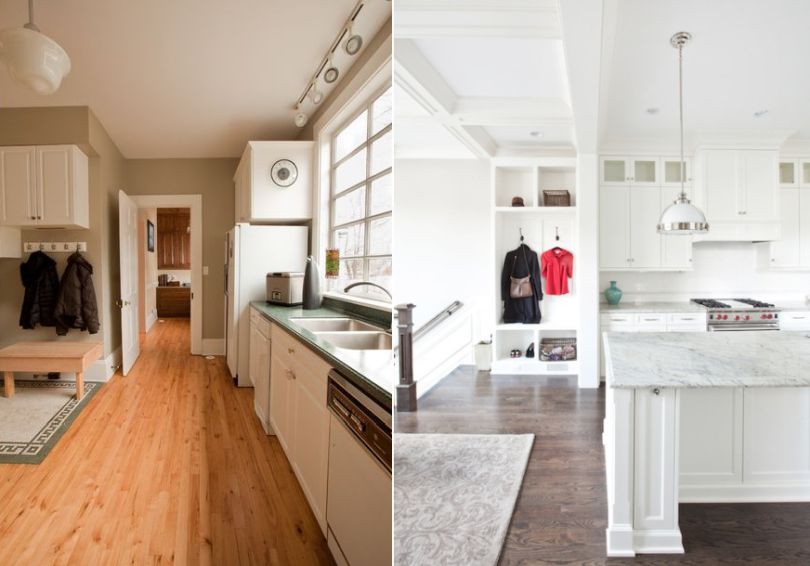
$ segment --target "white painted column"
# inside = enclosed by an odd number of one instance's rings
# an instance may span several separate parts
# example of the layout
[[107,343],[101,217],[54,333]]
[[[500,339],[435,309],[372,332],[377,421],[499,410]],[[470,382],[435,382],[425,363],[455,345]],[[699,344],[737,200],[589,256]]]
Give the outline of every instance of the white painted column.
[[678,497],[679,401],[677,392],[673,389],[654,390],[644,389],[617,389],[609,388],[607,394],[605,433],[608,503],[608,527],[606,531],[606,549],[608,556],[633,556],[638,553],[653,554],[684,553],[678,521]]
[[576,286],[579,303],[579,320],[577,338],[579,369],[579,386],[583,388],[598,388],[600,383],[599,358],[600,354],[599,341],[599,196],[598,188],[599,168],[599,159],[597,153],[579,154],[577,165],[577,187],[576,192],[577,224],[578,256],[576,260]]

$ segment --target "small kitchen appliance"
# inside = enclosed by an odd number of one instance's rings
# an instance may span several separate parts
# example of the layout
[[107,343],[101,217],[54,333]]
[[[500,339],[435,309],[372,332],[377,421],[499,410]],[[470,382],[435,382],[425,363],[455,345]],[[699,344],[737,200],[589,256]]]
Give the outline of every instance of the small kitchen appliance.
[[273,272],[266,275],[266,299],[268,303],[289,306],[302,305],[304,272]]
[[773,304],[751,299],[741,299],[692,299],[692,302],[706,307],[708,312],[707,323],[707,329],[710,331],[779,330],[779,317],[780,309]]

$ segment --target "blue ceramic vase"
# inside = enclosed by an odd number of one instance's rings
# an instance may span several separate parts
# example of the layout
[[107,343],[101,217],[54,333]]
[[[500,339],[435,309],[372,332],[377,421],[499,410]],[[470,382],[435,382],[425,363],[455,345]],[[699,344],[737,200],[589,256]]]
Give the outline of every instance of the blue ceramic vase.
[[613,305],[618,305],[622,297],[622,292],[616,285],[616,281],[611,281],[609,288],[605,289],[604,294],[608,304]]

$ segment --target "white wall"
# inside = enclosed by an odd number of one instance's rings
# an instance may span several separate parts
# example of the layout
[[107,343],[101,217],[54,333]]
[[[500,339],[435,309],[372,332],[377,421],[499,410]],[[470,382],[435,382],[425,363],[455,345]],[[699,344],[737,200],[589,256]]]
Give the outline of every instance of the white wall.
[[762,258],[757,255],[766,252],[765,244],[712,242],[695,244],[693,250],[694,271],[673,273],[669,272],[645,273],[601,272],[600,277],[600,291],[605,289],[611,280],[615,280],[624,293],[622,301],[685,300],[701,296],[710,297],[747,297],[763,300],[803,300],[806,295],[810,295],[810,273],[769,271],[759,268]]
[[156,251],[149,252],[146,245],[146,221],[150,220],[156,228],[157,220],[157,208],[145,208],[139,210],[139,224],[138,228],[139,236],[138,246],[139,250],[139,294],[141,298],[139,310],[139,326],[142,332],[148,332],[156,317],[157,256]]
[[487,160],[396,160],[394,168],[395,182],[394,211],[394,304],[414,302],[415,329],[419,327],[454,300],[461,300],[464,304],[477,309],[478,338],[488,338],[492,330],[491,310],[493,287],[491,246],[490,169]]

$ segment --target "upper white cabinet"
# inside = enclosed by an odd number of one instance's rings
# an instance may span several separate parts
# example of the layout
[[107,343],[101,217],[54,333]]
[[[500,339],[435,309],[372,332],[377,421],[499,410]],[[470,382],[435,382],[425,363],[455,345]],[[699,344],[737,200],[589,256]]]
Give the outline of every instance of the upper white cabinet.
[[779,238],[779,191],[780,169],[776,150],[705,149],[697,153],[697,178],[696,203],[703,208],[710,226],[709,234],[700,237],[706,240],[731,241],[752,241],[773,240]]
[[660,185],[660,162],[658,157],[634,157],[608,156],[601,158],[600,164],[601,174],[601,185],[606,186],[626,185],[655,186]]
[[0,225],[17,227],[62,228],[89,228],[89,181],[88,158],[77,146],[69,145],[48,146],[0,147]]
[[314,141],[253,141],[248,143],[234,177],[236,222],[300,221],[312,218],[313,168]]
[[692,238],[688,236],[663,236],[657,233],[657,225],[661,212],[674,201],[680,189],[667,187],[603,186],[600,191],[600,269],[605,270],[687,270],[692,268]]

